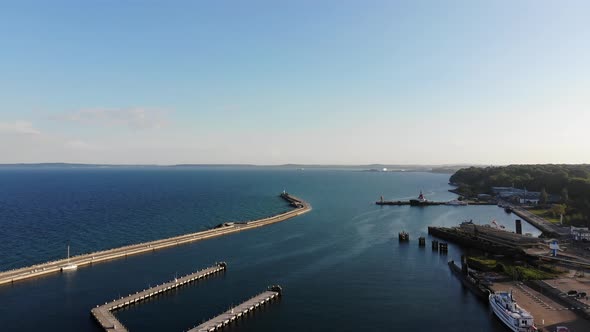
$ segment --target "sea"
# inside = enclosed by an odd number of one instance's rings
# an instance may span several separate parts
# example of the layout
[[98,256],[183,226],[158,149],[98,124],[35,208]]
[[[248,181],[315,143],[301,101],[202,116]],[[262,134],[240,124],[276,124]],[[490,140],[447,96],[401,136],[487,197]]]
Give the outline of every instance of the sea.
[[[514,216],[495,206],[376,206],[377,199],[406,200],[416,197],[421,190],[429,200],[451,200],[457,196],[449,191],[449,175],[424,172],[369,172],[352,169],[308,169],[260,167],[5,167],[0,170],[0,270],[7,270],[66,257],[68,244],[74,255],[204,230],[224,222],[252,220],[286,211],[290,208],[278,195],[284,190],[309,202],[314,210],[304,215],[265,227],[80,268],[76,271],[56,274],[0,286],[0,331],[102,331],[89,313],[95,306],[223,261],[229,265],[226,272],[115,312],[116,317],[131,331],[185,331],[263,291],[270,285],[282,285],[283,297],[224,330],[234,332],[261,331],[508,331],[493,315],[486,304],[470,293],[450,271],[447,262],[460,259],[463,250],[450,242],[447,255],[431,250],[427,226],[454,226],[466,220],[488,225],[492,220],[514,231]],[[403,230],[410,234],[410,243],[399,243],[397,234]],[[524,222],[523,231],[538,236],[541,232]],[[421,249],[417,243],[420,236],[427,236],[427,246]]]

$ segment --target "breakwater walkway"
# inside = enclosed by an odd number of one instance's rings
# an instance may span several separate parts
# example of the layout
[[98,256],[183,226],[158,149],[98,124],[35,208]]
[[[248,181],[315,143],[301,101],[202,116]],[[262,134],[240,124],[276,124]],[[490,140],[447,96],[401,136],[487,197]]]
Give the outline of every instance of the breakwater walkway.
[[411,206],[428,206],[445,205],[446,203],[447,202],[442,202],[430,201],[415,203],[411,201],[389,201],[381,200],[374,203],[377,205],[387,205],[402,206],[406,205]]
[[496,205],[495,203],[489,202],[466,201],[462,201],[458,203],[458,201],[415,201],[417,200],[403,201],[399,200],[397,201],[393,201],[379,200],[374,203],[377,205],[386,206],[384,205],[399,206],[437,206],[441,205],[456,206],[481,205]]
[[526,253],[524,249],[537,247],[541,241],[540,239],[508,232],[470,223],[464,223],[457,227],[442,227],[428,226],[428,234],[438,238],[450,241],[469,248],[476,248],[494,253],[512,256]]
[[530,212],[523,208],[519,207],[512,206],[511,208],[513,213],[519,217],[523,219],[535,227],[540,230],[546,235],[550,237],[567,237],[570,233],[569,228],[561,227],[550,222],[541,217],[534,214]]
[[212,332],[222,328],[238,319],[242,318],[246,315],[252,312],[261,306],[281,296],[282,290],[280,286],[271,286],[269,290],[262,293],[227,311],[215,317],[210,320],[191,329],[187,332]]
[[169,282],[120,298],[96,307],[91,310],[92,315],[105,331],[116,332],[128,332],[127,328],[115,318],[111,311],[122,308],[181,286],[226,270],[227,265],[222,262],[213,266],[173,280]]
[[294,209],[277,215],[257,220],[222,224],[213,229],[142,243],[86,254],[70,257],[70,259],[63,259],[7,271],[0,272],[0,285],[30,278],[42,276],[53,273],[62,271],[62,268],[66,268],[73,265],[79,267],[114,259],[147,252],[220,236],[247,230],[280,222],[303,214],[311,211],[311,205],[300,199],[285,192],[279,195],[288,202]]

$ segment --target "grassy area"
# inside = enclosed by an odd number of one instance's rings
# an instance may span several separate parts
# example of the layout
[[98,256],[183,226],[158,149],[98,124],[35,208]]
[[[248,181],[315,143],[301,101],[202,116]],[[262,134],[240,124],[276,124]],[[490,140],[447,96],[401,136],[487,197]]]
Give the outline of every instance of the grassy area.
[[557,274],[551,273],[534,268],[530,267],[517,266],[504,264],[500,264],[503,273],[509,276],[515,277],[519,280],[532,280],[551,279],[557,277]]
[[489,259],[485,257],[477,256],[473,257],[469,257],[468,260],[468,264],[475,265],[480,265],[488,269],[488,270],[492,270],[496,269],[497,261],[493,259]]
[[569,272],[569,269],[564,267],[557,266],[549,264],[542,264],[537,267],[543,271],[544,271],[558,275],[561,274]]
[[495,271],[520,280],[532,280],[551,279],[557,277],[561,272],[561,271],[550,266],[542,266],[541,269],[529,266],[518,266],[507,260],[500,261],[481,256],[468,257],[468,263],[474,268],[486,271]]
[[526,209],[530,212],[538,216],[543,218],[552,223],[559,223],[560,221],[559,217],[554,217],[549,209],[533,208],[529,209]]

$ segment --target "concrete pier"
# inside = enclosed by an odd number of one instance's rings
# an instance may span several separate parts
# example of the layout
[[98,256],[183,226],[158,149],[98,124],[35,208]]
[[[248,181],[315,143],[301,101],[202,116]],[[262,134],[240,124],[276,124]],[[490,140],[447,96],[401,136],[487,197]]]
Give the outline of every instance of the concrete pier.
[[567,237],[570,233],[569,227],[561,227],[550,222],[541,217],[534,214],[521,207],[511,207],[513,213],[535,227],[540,230],[549,237]]
[[520,235],[505,231],[479,225],[469,224],[464,224],[460,226],[451,228],[428,226],[428,233],[440,239],[447,240],[466,247],[475,248],[494,253],[513,256],[516,255],[521,255],[525,253],[524,249],[529,248],[535,248],[542,243],[540,239],[532,237]]
[[422,202],[419,204],[414,204],[410,201],[376,201],[375,204],[378,205],[383,205],[404,206],[429,206],[444,205],[448,202],[440,202],[430,201]]
[[283,221],[303,214],[311,211],[311,206],[306,202],[285,192],[279,195],[288,202],[295,209],[274,216],[252,221],[233,223],[225,223],[213,229],[197,232],[159,240],[131,245],[72,257],[69,260],[63,259],[8,271],[0,272],[0,285],[30,278],[37,277],[61,271],[63,267],[69,264],[77,265],[79,267],[109,260],[152,251],[192,242],[229,234],[264,226]]
[[272,286],[269,290],[262,293],[227,311],[215,317],[210,320],[191,329],[187,332],[210,332],[218,330],[251,312],[257,309],[261,306],[281,296],[280,286]]
[[118,321],[111,311],[113,311],[168,291],[192,282],[226,270],[227,265],[224,263],[219,263],[214,266],[196,272],[173,280],[169,282],[120,298],[96,307],[91,310],[92,315],[105,331],[120,332],[124,332],[128,331],[126,327]]

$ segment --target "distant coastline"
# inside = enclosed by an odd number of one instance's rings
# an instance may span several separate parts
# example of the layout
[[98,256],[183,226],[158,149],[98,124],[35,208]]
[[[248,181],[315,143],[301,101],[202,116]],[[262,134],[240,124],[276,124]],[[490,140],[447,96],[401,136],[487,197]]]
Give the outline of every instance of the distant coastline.
[[206,168],[214,167],[223,168],[237,167],[242,168],[291,168],[300,170],[311,169],[343,169],[368,172],[383,172],[385,168],[389,172],[428,172],[450,174],[454,174],[457,170],[471,166],[466,164],[448,165],[403,165],[381,164],[357,165],[330,165],[308,164],[291,164],[269,165],[243,164],[175,164],[169,165],[147,164],[97,164],[75,163],[8,163],[4,164],[0,164],[0,168]]

